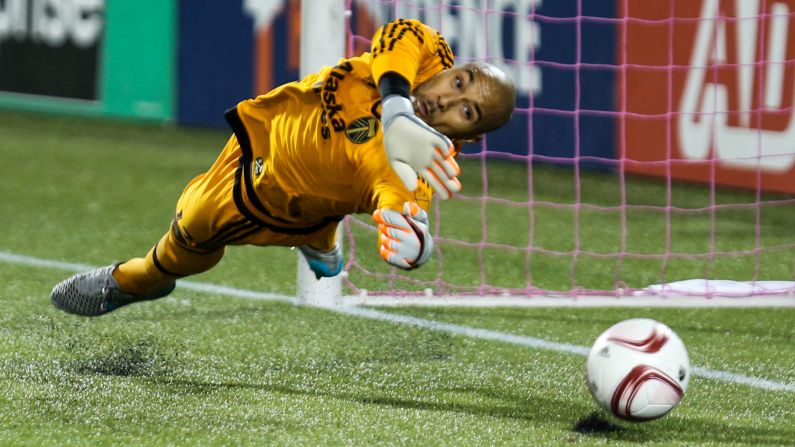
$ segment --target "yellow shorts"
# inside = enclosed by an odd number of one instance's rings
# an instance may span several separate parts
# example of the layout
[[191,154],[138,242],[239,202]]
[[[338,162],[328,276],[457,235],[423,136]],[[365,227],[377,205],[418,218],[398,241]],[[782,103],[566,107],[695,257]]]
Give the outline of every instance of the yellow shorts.
[[227,245],[288,246],[310,245],[319,249],[328,249],[334,245],[337,220],[306,226],[293,222],[265,221],[261,214],[252,212],[241,176],[250,166],[241,163],[241,147],[233,134],[218,158],[209,171],[194,178],[185,188],[177,204],[176,212],[171,231],[177,243],[194,252],[213,252]]

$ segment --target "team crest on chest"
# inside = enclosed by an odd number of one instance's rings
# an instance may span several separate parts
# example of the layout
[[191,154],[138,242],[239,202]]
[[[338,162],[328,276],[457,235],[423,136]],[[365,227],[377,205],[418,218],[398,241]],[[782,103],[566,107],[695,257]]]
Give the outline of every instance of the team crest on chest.
[[345,133],[348,139],[352,142],[357,144],[361,144],[366,142],[373,138],[377,134],[379,127],[379,122],[374,116],[367,116],[365,117],[361,117],[351,122],[346,128]]

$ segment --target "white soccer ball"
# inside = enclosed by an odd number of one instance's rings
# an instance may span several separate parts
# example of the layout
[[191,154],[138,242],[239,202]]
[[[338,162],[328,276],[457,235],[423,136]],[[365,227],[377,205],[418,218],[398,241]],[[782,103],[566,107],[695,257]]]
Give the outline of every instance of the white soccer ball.
[[690,377],[690,365],[687,351],[681,339],[666,325],[651,319],[631,319],[617,323],[598,337],[590,351],[587,361],[587,379],[591,394],[600,405],[616,417],[631,421],[647,421],[664,416],[678,404],[686,391]]

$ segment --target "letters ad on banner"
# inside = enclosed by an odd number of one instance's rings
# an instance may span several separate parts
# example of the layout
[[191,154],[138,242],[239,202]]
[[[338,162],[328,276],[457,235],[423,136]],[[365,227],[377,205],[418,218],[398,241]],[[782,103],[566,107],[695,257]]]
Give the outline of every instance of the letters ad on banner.
[[99,64],[100,48],[105,27],[104,0],[60,1],[6,0],[0,4],[0,91],[85,100],[97,100],[99,87]]
[[[532,155],[534,160],[569,163],[577,156],[603,163],[614,159],[615,137],[615,118],[606,113],[614,108],[615,71],[599,68],[615,63],[615,26],[610,20],[578,21],[578,14],[611,19],[615,16],[614,2],[593,2],[579,10],[577,0],[549,2],[538,0],[468,0],[456,2],[433,0],[388,3],[374,0],[356,0],[351,2],[350,30],[357,36],[348,54],[358,54],[369,49],[369,40],[377,26],[396,18],[417,18],[440,31],[451,46],[459,64],[470,61],[485,60],[503,68],[515,81],[518,93],[517,111],[508,126],[488,136],[486,146],[489,151],[520,155]],[[223,111],[244,99],[266,92],[271,88],[299,78],[300,0],[239,0],[227,3],[222,7],[215,3],[183,0],[180,7],[179,66],[179,122],[224,126]],[[463,150],[477,153],[483,146],[474,143]]]
[[795,0],[764,1],[760,0],[677,0],[672,2],[628,1],[627,17],[621,40],[626,43],[626,76],[617,81],[617,88],[626,106],[625,125],[619,128],[627,171],[662,176],[670,173],[674,178],[723,185],[795,193],[795,110]]
[[[370,23],[380,24],[390,19],[404,17],[419,19],[440,31],[452,48],[458,64],[474,61],[487,61],[498,66],[510,75],[517,88],[517,109],[512,119],[506,126],[487,136],[487,147],[490,152],[531,156],[534,161],[568,164],[578,161],[598,166],[609,166],[614,156],[614,119],[601,112],[610,111],[614,108],[614,73],[595,66],[614,63],[615,33],[613,26],[606,18],[614,18],[615,10],[612,2],[594,2],[583,6],[572,0],[545,2],[538,0],[472,0],[453,3],[439,0],[417,0],[393,5],[367,1],[357,2],[352,27],[355,34],[368,37],[374,29]],[[479,152],[480,145],[469,145],[463,152]],[[596,18],[589,21],[578,20],[578,15]],[[357,50],[367,50],[366,45]]]
[[135,0],[0,0],[0,107],[80,114],[121,116],[161,121],[173,119],[176,73],[175,41],[176,33],[176,0],[166,0],[143,3]]

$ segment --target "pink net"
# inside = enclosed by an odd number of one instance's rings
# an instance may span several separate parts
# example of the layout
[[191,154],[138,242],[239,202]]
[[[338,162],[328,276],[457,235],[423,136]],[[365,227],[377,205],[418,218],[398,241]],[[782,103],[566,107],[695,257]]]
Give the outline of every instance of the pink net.
[[475,60],[492,62],[513,76],[520,98],[511,124],[461,154],[463,192],[452,201],[432,205],[431,218],[436,248],[433,262],[411,273],[389,268],[376,254],[375,229],[366,215],[346,220],[347,287],[354,293],[414,295],[431,288],[435,294],[480,295],[621,295],[644,293],[648,285],[698,278],[751,281],[794,279],[795,230],[788,220],[793,203],[795,160],[795,1],[661,1],[619,0],[615,2],[519,2],[478,0],[453,2],[429,1],[349,1],[349,53],[366,51],[374,27],[396,17],[416,17],[437,28],[452,45],[460,64]]

